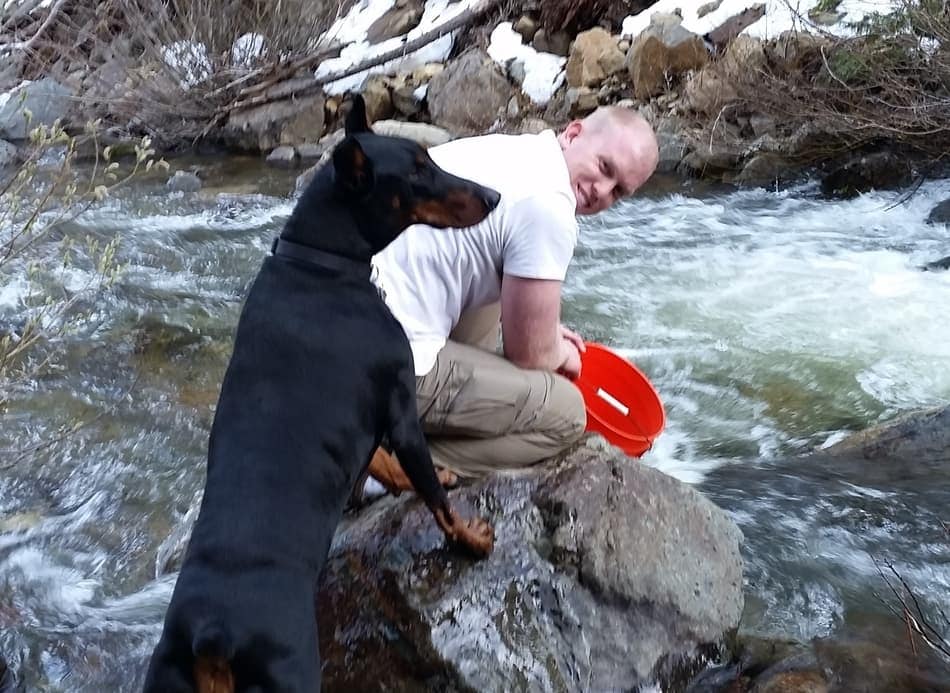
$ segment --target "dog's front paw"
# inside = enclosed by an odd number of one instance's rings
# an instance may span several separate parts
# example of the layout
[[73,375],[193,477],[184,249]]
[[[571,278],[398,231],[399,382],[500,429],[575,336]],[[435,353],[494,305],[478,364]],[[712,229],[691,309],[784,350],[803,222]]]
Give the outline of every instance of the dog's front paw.
[[494,531],[491,525],[485,520],[481,518],[474,518],[458,523],[456,531],[456,541],[464,546],[476,556],[480,558],[488,556],[492,552],[494,543]]

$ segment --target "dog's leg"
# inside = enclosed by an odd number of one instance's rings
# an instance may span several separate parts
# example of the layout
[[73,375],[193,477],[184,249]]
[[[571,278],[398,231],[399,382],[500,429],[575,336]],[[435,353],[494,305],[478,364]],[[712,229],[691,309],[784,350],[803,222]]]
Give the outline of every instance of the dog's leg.
[[461,544],[478,556],[486,556],[493,549],[494,535],[493,529],[484,519],[476,518],[466,521],[456,514],[450,505],[448,497],[435,471],[418,417],[415,396],[415,382],[412,369],[407,367],[400,374],[390,405],[390,440],[400,464],[417,492],[426,503],[433,514],[437,523],[449,540]]
[[[369,474],[391,494],[397,496],[403,491],[411,491],[415,490],[411,481],[395,456],[386,451],[383,447],[378,447],[372,457],[368,469]],[[437,474],[440,484],[446,488],[452,488],[457,484],[458,478],[453,472],[437,467]]]

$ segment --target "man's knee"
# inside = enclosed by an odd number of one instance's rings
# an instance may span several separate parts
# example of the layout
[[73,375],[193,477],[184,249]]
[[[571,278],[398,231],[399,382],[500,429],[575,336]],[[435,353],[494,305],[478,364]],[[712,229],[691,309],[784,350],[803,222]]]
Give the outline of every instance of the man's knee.
[[586,410],[581,392],[575,385],[565,378],[559,375],[554,375],[553,379],[551,407],[558,414],[555,418],[557,424],[552,432],[565,446],[577,441],[586,430],[587,418]]

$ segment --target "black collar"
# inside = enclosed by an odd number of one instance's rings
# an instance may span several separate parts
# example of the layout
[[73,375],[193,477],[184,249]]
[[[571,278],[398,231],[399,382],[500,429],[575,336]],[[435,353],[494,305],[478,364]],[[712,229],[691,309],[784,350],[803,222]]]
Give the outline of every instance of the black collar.
[[358,260],[325,251],[277,237],[272,244],[271,252],[275,255],[330,269],[343,274],[360,279],[369,280],[371,275],[371,266],[369,261]]

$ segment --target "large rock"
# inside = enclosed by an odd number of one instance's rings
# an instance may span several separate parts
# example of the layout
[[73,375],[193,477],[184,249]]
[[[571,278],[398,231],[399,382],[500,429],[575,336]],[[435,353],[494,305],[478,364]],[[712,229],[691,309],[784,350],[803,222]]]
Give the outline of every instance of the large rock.
[[724,107],[737,101],[738,94],[728,78],[724,78],[715,70],[703,70],[693,74],[685,84],[684,93],[684,105],[688,106],[693,112],[709,117],[715,118],[719,116]]
[[[447,131],[431,124],[407,122],[392,120],[385,120],[372,123],[371,127],[375,133],[386,136],[403,137],[411,140],[426,148],[446,143],[452,139],[452,135]],[[317,150],[313,154],[319,153],[319,161],[297,177],[295,187],[295,194],[302,193],[319,168],[326,164],[330,159],[333,148],[343,140],[345,134],[343,129],[338,129],[322,138],[317,145]]]
[[388,77],[380,75],[375,75],[368,77],[360,89],[365,102],[367,118],[372,122],[391,118],[395,112]]
[[751,157],[743,166],[736,178],[736,182],[748,185],[767,187],[787,180],[798,170],[782,156],[769,152],[759,152]]
[[415,117],[422,111],[423,105],[423,101],[418,91],[418,87],[411,85],[403,85],[393,88],[391,96],[393,105],[396,111],[403,117]]
[[15,163],[17,155],[17,147],[10,143],[0,139],[0,170],[1,170]]
[[[248,151],[265,152],[281,145],[294,145],[316,141],[322,136],[325,123],[325,98],[322,91],[296,98],[291,91],[287,98],[232,113],[222,132],[223,139],[232,146]],[[306,78],[298,84],[309,89],[312,85],[312,79]],[[284,87],[285,92],[290,87]]]
[[897,189],[909,185],[912,179],[912,168],[905,158],[887,151],[881,151],[865,155],[856,155],[824,176],[821,182],[822,193],[828,197],[838,199],[848,199],[871,190]]
[[326,690],[376,690],[384,680],[388,690],[520,690],[609,691],[632,690],[651,680],[657,662],[682,662],[699,643],[715,642],[739,621],[742,604],[741,534],[726,514],[691,488],[615,451],[604,451],[593,437],[555,464],[479,482],[450,494],[458,511],[487,515],[496,530],[495,550],[489,558],[477,562],[445,546],[441,533],[420,501],[412,496],[386,499],[347,519],[337,532],[318,598],[318,618]]
[[681,18],[672,14],[655,13],[651,18],[651,23],[633,42],[627,54],[625,62],[636,98],[644,100],[663,92],[670,80],[690,70],[699,69],[709,61],[709,54],[701,37],[685,29],[681,24]]
[[739,97],[733,84],[740,83],[748,84],[759,78],[755,77],[766,63],[765,47],[760,40],[747,36],[740,36],[731,42],[720,60],[708,64],[700,70],[692,74],[686,83],[684,96],[686,103],[693,111],[715,118],[719,117],[723,108],[736,102]]
[[920,268],[924,271],[941,271],[950,270],[950,255],[927,263]]
[[372,123],[371,127],[376,134],[394,137],[402,137],[413,141],[426,148],[443,144],[453,139],[452,134],[447,130],[434,125],[423,123],[406,122],[394,120],[383,120]]
[[503,113],[513,93],[512,87],[491,58],[479,49],[473,49],[463,54],[430,80],[427,95],[430,115],[433,123],[457,134],[472,134],[481,133],[490,128]]
[[124,97],[130,86],[126,81],[133,66],[131,59],[123,55],[118,55],[105,62],[85,77],[82,83],[82,93],[86,99],[99,100],[114,100]]
[[571,39],[570,35],[565,31],[549,32],[542,28],[536,31],[532,39],[532,45],[537,51],[556,55],[564,57],[568,57],[570,49]]
[[[0,137],[12,140],[22,140],[27,138],[29,131],[40,125],[50,126],[57,120],[65,120],[71,110],[73,91],[52,79],[45,78],[38,81],[19,86],[11,92],[9,97],[0,109]],[[25,113],[28,109],[32,116],[28,124]]]
[[291,146],[284,145],[276,148],[269,153],[266,158],[267,164],[279,168],[289,169],[297,166],[300,160],[300,158],[295,148]]
[[690,148],[690,141],[687,135],[687,124],[682,118],[668,113],[654,102],[640,106],[639,112],[653,127],[657,139],[659,154],[657,172],[662,173],[672,173],[677,169]]
[[846,638],[819,637],[807,642],[773,640],[739,635],[730,664],[714,666],[695,677],[686,690],[690,693],[734,693],[741,690],[757,693],[828,693],[832,691],[861,691],[865,693],[910,693],[947,690],[948,662],[926,648],[915,649],[916,643],[899,631],[855,633]]
[[824,452],[832,456],[856,455],[869,460],[902,459],[913,460],[917,463],[936,463],[945,462],[950,448],[950,406],[909,413],[880,425],[863,430],[828,448]]
[[375,44],[397,36],[402,36],[418,25],[423,15],[424,6],[422,0],[396,0],[392,7],[376,20],[368,29],[366,33],[366,40],[371,44]]
[[175,192],[198,192],[202,187],[202,182],[199,176],[193,172],[178,170],[166,182],[166,189]]
[[578,34],[572,46],[566,68],[566,79],[569,87],[590,87],[597,86],[607,77],[622,71],[624,66],[624,55],[618,47],[616,38],[602,28],[597,27]]
[[736,170],[742,157],[742,143],[732,139],[723,139],[711,142],[707,141],[694,142],[691,149],[681,162],[681,168],[688,172],[701,177],[714,177],[725,172],[731,172]]
[[950,197],[935,206],[931,211],[926,220],[928,224],[945,224],[950,225]]

